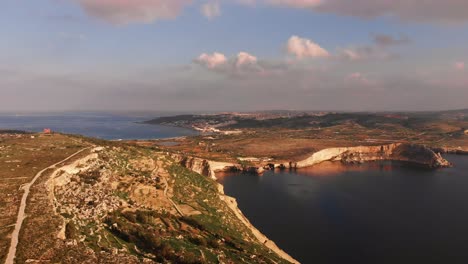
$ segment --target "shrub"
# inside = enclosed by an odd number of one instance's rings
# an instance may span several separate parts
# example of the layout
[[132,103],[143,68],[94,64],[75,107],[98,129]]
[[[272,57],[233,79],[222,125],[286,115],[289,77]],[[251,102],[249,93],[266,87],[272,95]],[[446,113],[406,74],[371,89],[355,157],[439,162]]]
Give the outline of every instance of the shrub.
[[67,223],[65,227],[65,237],[68,239],[75,239],[76,237],[76,228],[74,223],[70,221],[70,222]]
[[191,237],[190,236],[189,241],[192,243],[199,246],[204,246],[205,248],[208,244],[208,243],[204,237],[200,237],[196,236],[198,237]]

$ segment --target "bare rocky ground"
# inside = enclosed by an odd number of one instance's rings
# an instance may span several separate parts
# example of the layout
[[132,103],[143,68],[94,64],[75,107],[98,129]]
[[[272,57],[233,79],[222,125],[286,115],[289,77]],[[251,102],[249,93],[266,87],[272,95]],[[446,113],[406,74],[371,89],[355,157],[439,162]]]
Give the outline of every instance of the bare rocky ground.
[[[169,154],[154,148],[146,148],[111,142],[95,141],[79,138],[55,135],[64,141],[81,142],[80,147],[93,144],[94,148],[82,153],[68,162],[48,171],[32,186],[26,209],[27,216],[20,234],[16,263],[289,263],[260,243],[250,229],[227,204],[228,200],[219,190],[219,186],[214,180],[183,168],[171,159]],[[54,163],[43,160],[37,167],[42,169]],[[0,240],[8,246],[8,234]],[[11,189],[12,194],[20,196],[21,191]],[[7,205],[12,201],[4,199],[3,203]],[[10,142],[3,142],[7,147]],[[40,145],[43,141],[35,141]],[[25,137],[21,140],[31,140]]]
[[63,159],[87,145],[79,138],[70,138],[62,135],[44,136],[16,133],[8,133],[2,132],[0,135],[0,210],[2,213],[0,215],[0,263],[4,262],[7,255],[14,226],[23,191],[19,189],[25,184],[31,181],[36,174],[41,170]]

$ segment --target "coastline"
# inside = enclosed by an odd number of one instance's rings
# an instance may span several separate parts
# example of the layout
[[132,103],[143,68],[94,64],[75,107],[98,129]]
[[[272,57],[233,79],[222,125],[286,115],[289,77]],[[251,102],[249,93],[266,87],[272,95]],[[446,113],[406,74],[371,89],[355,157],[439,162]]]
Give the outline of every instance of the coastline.
[[312,167],[317,164],[327,161],[339,161],[346,164],[360,163],[376,161],[399,161],[430,169],[450,167],[453,165],[438,152],[436,153],[433,149],[420,145],[404,143],[393,143],[393,144],[370,146],[344,147],[334,148],[326,148],[311,154],[308,158],[298,161],[292,161],[281,163],[259,163],[249,166],[244,166],[238,163],[219,162],[197,157],[190,156],[180,153],[172,153],[171,156],[177,162],[183,166],[193,171],[216,180],[216,173],[220,172],[239,171],[262,174],[267,170],[271,170],[278,169],[282,170],[287,169],[298,169]]
[[[241,222],[248,228],[258,241],[282,258],[292,263],[296,264],[300,263],[276,245],[274,241],[270,240],[267,236],[262,233],[254,226],[251,223],[248,219],[242,212],[238,206],[236,199],[225,194],[223,185],[217,182],[219,196],[221,200],[225,202],[226,204]],[[188,157],[177,154],[172,154],[171,157],[182,166],[192,171],[215,180],[217,180],[215,173],[233,169],[232,168],[236,164],[211,161],[194,157]]]
[[[289,169],[307,168],[326,161],[340,161],[344,163],[360,163],[384,160],[398,161],[407,162],[430,168],[449,167],[453,165],[433,150],[424,146],[418,145],[399,143],[384,145],[349,147],[324,149],[312,154],[306,159],[301,161],[289,163]],[[216,173],[228,171],[239,170],[261,174],[267,169],[284,169],[288,168],[283,164],[272,164],[261,166],[255,166],[243,167],[239,164],[212,161],[201,158],[186,156],[182,154],[172,154],[171,157],[181,165],[193,171],[216,180]],[[271,240],[254,226],[250,222],[240,209],[235,198],[228,196],[224,193],[224,186],[218,182],[218,190],[220,197],[234,213],[239,220],[249,229],[259,242],[263,244],[282,258],[292,263],[300,263],[277,246],[274,241]]]
[[300,264],[300,262],[295,259],[287,253],[277,246],[275,242],[271,240],[254,226],[242,212],[238,206],[236,199],[225,194],[224,191],[224,186],[218,182],[218,190],[220,197],[226,204],[241,222],[249,229],[258,241],[277,254],[277,255],[291,263]]

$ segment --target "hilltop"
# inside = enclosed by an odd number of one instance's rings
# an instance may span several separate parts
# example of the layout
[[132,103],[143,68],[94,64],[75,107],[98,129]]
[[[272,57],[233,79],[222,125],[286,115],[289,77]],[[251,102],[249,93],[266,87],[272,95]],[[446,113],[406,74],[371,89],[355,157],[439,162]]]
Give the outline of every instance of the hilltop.
[[[4,214],[0,223],[0,261],[5,260],[13,231],[18,209],[23,192],[21,188],[36,175],[38,180],[31,185],[25,209],[26,216],[18,236],[19,241],[15,257],[17,263],[34,262],[89,263],[289,263],[287,254],[268,246],[258,239],[257,230],[250,226],[237,208],[234,199],[226,196],[217,181],[188,170],[175,162],[169,153],[160,149],[58,134],[47,135],[10,133],[0,136],[0,163],[7,165],[0,167],[0,208]],[[48,167],[58,162],[56,166]]]

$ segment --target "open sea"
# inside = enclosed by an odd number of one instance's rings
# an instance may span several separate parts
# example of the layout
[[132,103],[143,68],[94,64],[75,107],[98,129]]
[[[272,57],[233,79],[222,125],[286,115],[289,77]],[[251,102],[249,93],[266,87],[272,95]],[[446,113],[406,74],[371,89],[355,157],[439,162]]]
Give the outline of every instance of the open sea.
[[49,128],[57,132],[72,134],[79,134],[85,136],[111,140],[126,139],[148,139],[165,138],[195,135],[198,133],[189,129],[156,125],[141,124],[136,122],[146,121],[157,117],[157,114],[123,114],[101,113],[80,113],[40,114],[0,114],[0,129],[8,129],[23,130],[33,132],[40,132],[45,128]]

